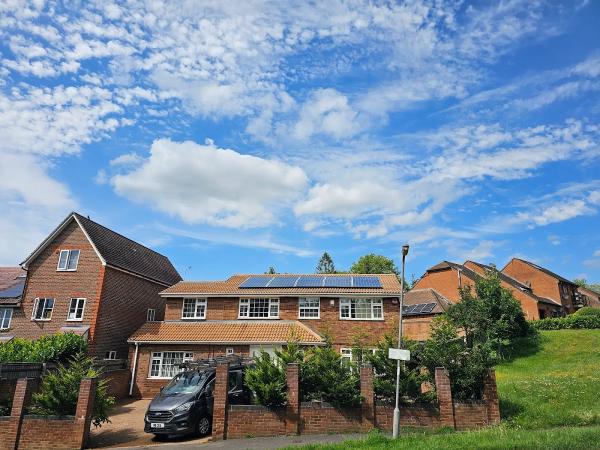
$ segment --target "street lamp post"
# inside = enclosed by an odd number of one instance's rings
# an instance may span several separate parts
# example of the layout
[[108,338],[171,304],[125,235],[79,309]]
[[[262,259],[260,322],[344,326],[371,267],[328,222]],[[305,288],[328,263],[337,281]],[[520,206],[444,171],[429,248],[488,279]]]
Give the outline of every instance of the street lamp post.
[[[401,287],[399,313],[399,327],[398,348],[402,349],[403,323],[403,313],[404,291],[404,283],[405,259],[409,250],[409,245],[403,245],[402,250]],[[396,399],[393,420],[393,438],[398,438],[400,430],[400,418],[399,401],[400,379],[400,358],[397,361],[396,388]]]

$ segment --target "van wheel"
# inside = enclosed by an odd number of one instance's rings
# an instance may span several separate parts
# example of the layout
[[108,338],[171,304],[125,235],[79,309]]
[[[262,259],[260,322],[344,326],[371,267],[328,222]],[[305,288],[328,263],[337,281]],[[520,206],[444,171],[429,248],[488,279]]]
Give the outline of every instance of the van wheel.
[[212,422],[210,417],[206,415],[204,415],[199,418],[196,429],[199,436],[205,436],[209,434],[211,432]]

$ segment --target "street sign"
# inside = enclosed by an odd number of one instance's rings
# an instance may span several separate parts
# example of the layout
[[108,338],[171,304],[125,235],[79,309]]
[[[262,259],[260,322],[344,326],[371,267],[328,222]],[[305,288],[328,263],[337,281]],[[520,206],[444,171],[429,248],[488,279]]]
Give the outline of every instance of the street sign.
[[408,350],[403,349],[389,348],[389,353],[388,355],[389,359],[393,359],[397,360],[408,361],[410,360],[410,351]]

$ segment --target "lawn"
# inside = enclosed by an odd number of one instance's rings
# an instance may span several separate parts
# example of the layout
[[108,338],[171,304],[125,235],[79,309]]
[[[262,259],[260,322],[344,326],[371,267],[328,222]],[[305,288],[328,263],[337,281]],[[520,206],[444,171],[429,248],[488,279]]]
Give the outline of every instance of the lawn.
[[560,330],[542,332],[536,345],[526,341],[520,343],[515,350],[514,358],[497,366],[497,378],[503,423],[499,426],[476,431],[456,432],[449,430],[428,431],[406,430],[400,441],[393,441],[379,433],[373,433],[363,440],[349,441],[336,445],[308,446],[303,449],[369,449],[373,448],[416,449],[462,449],[469,448],[492,449],[600,449],[600,330]]

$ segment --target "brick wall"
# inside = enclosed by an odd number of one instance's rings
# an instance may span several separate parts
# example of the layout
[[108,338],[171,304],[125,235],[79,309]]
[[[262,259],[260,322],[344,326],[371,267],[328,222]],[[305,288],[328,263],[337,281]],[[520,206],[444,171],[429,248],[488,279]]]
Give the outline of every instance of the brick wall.
[[93,353],[103,358],[107,351],[113,350],[117,352],[117,358],[127,358],[128,347],[127,338],[146,322],[148,308],[155,308],[157,321],[164,320],[165,300],[159,296],[159,292],[165,289],[165,286],[107,267],[105,273],[102,289],[102,300],[98,313],[96,337],[90,346]]
[[[20,337],[35,339],[43,335],[59,333],[61,327],[75,325],[91,325],[95,309],[98,303],[102,272],[102,264],[88,240],[73,220],[40,254],[29,266],[28,275],[21,308],[15,308],[11,325],[11,334]],[[55,302],[50,321],[31,321],[35,299],[39,297],[54,298]],[[80,249],[80,255],[76,271],[57,271],[59,252],[64,249]],[[86,298],[82,321],[72,322],[67,320],[70,299],[74,297]]]
[[[387,405],[374,405],[373,372],[369,366],[361,368],[361,395],[364,403],[358,408],[336,408],[326,403],[316,402],[309,402],[298,404],[298,365],[292,364],[287,367],[288,403],[287,407],[270,409],[262,406],[248,405],[225,405],[226,393],[227,369],[225,365],[218,366],[217,381],[215,388],[213,431],[213,440],[254,436],[271,436],[287,434],[312,434],[358,432],[364,432],[376,427],[385,430],[392,430],[394,407]],[[475,428],[499,423],[500,419],[494,371],[489,371],[484,388],[484,399],[479,402],[453,402],[448,371],[442,368],[437,368],[435,376],[438,405],[414,405],[401,407],[401,426],[432,427],[449,427],[459,429]]]
[[129,369],[122,369],[103,373],[102,376],[104,379],[108,380],[108,384],[107,388],[109,395],[113,396],[118,399],[122,399],[128,397],[129,391],[129,386],[131,377],[131,373]]
[[30,379],[20,379],[17,384],[13,401],[11,416],[0,418],[0,425],[2,429],[0,436],[0,449],[77,449],[84,448],[87,442],[92,415],[96,381],[92,379],[84,379],[80,385],[79,396],[75,416],[62,417],[29,416],[24,414],[26,406],[30,399],[31,391]]

